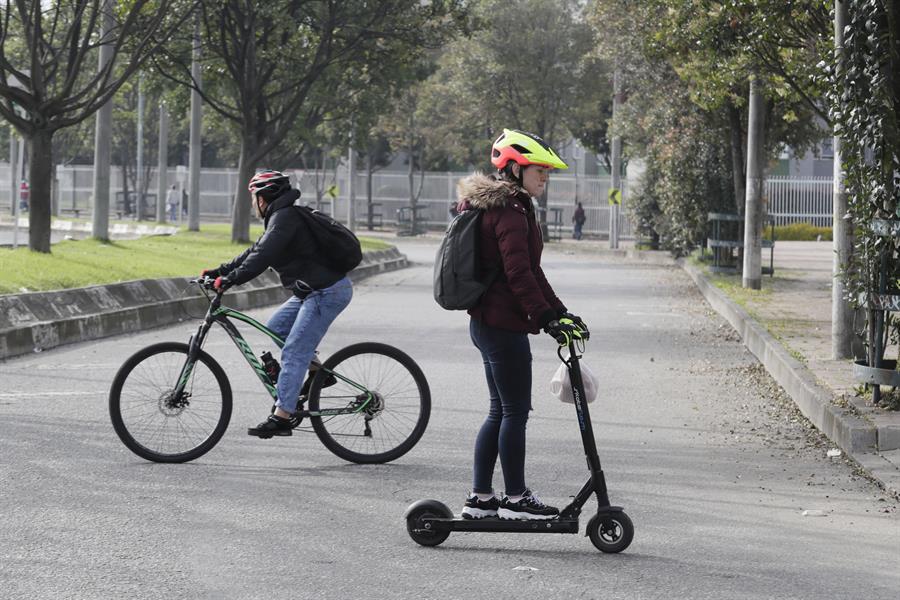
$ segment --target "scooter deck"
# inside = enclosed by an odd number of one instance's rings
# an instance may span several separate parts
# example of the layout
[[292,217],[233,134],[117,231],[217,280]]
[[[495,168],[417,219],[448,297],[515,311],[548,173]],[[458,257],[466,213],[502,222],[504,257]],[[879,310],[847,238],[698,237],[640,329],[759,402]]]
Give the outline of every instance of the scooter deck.
[[543,533],[578,533],[579,523],[577,519],[519,520],[510,520],[493,517],[486,517],[479,519],[449,518],[428,518],[435,530],[452,531],[510,532]]

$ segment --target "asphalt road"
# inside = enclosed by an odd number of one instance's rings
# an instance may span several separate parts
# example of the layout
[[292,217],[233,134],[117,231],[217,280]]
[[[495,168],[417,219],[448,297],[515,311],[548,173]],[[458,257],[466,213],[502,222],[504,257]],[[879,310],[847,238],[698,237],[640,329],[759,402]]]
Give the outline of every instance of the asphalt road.
[[[596,435],[613,503],[623,505],[636,525],[635,541],[623,555],[601,555],[583,535],[453,534],[440,548],[422,548],[408,539],[402,514],[416,499],[436,497],[458,511],[470,486],[472,441],[485,412],[486,390],[480,360],[468,338],[466,315],[443,311],[431,300],[431,242],[403,240],[399,245],[417,265],[362,282],[321,348],[324,355],[354,341],[379,340],[399,346],[417,359],[429,379],[435,403],[429,428],[419,445],[393,465],[352,466],[331,455],[312,434],[266,441],[248,437],[244,430],[266,416],[269,407],[258,384],[223,332],[213,336],[206,347],[226,368],[237,398],[231,427],[219,445],[200,460],[184,465],[150,464],[129,453],[111,430],[105,398],[116,369],[127,356],[144,345],[163,340],[188,340],[193,323],[49,351],[0,363],[0,598],[304,598],[317,599],[379,598],[816,599],[897,599],[900,595],[900,516],[894,501],[842,459],[825,457],[830,446],[806,425],[725,323],[707,307],[685,274],[674,268],[638,265],[581,252],[547,252],[544,267],[563,300],[590,324],[594,335],[584,359],[602,378],[601,398],[592,405]],[[580,488],[587,475],[573,408],[551,399],[546,389],[558,362],[551,339],[533,336],[535,410],[529,425],[528,484],[546,500],[561,506]],[[593,511],[593,502],[586,505],[584,523]]]

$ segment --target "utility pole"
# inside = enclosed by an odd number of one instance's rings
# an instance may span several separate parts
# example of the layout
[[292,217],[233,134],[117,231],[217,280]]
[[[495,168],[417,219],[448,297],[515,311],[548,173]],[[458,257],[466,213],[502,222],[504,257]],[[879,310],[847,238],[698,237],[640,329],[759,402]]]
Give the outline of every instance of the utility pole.
[[[109,238],[110,179],[111,147],[111,127],[113,102],[111,98],[97,111],[95,130],[95,149],[93,173],[92,237],[106,242]],[[113,50],[110,40],[106,39],[114,25],[111,0],[103,0],[98,67],[98,72],[102,72],[112,58]]]
[[11,211],[13,218],[13,236],[12,247],[14,250],[18,248],[18,240],[19,226],[18,222],[19,214],[19,183],[18,178],[19,170],[18,166],[19,160],[19,145],[15,128],[10,124],[10,187]]
[[[611,187],[609,197],[609,248],[614,249],[619,248],[619,230],[618,226],[619,210],[619,204],[621,197],[621,163],[622,143],[621,136],[617,133],[612,137],[611,148]],[[622,100],[622,79],[621,70],[617,64],[614,73],[613,90],[614,88],[612,123],[615,129],[615,122]]]
[[[189,164],[190,176],[189,183],[188,226],[189,231],[199,231],[200,172],[201,162],[201,132],[202,110],[200,93],[195,89],[191,90],[191,108],[189,154]],[[200,66],[200,24],[199,15],[195,13],[191,72],[194,85],[200,87],[202,84]],[[239,181],[239,185],[244,183]]]
[[167,174],[167,169],[168,157],[167,153],[168,145],[169,123],[168,111],[164,103],[160,101],[159,110],[159,128],[158,151],[158,178],[156,212],[156,221],[162,223],[166,221],[166,202],[168,185]]
[[[850,358],[852,354],[853,330],[853,312],[849,301],[845,298],[846,292],[841,273],[849,262],[852,251],[852,228],[845,218],[848,211],[847,195],[844,180],[841,137],[835,135],[833,139],[833,260],[832,311],[832,358],[836,360]],[[844,72],[846,62],[844,56],[844,27],[847,20],[847,0],[835,0],[834,34],[835,52],[835,65],[838,73]]]
[[10,143],[9,148],[10,162],[9,166],[10,170],[10,200],[11,198],[10,210],[12,215],[17,215],[18,199],[19,190],[18,181],[18,147],[17,132],[13,126],[9,124],[10,136]]
[[763,190],[765,113],[765,101],[762,84],[755,75],[751,80],[750,87],[746,184],[743,262],[743,277],[742,284],[743,288],[761,289],[761,253],[763,210],[762,202]]
[[144,98],[143,87],[144,75],[141,70],[138,77],[138,96],[137,119],[137,145],[136,166],[137,170],[136,177],[137,219],[141,222],[144,218],[144,183],[143,160],[143,128]]
[[348,156],[348,227],[351,231],[355,231],[356,212],[355,207],[355,189],[357,165],[355,147],[355,134],[351,128],[350,142]]

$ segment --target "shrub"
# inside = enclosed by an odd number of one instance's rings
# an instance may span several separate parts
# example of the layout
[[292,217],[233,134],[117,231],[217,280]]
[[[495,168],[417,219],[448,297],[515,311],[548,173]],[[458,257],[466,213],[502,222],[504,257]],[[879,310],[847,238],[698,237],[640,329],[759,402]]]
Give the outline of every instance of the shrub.
[[[794,223],[794,224],[775,226],[775,237],[776,241],[815,241],[820,236],[822,241],[830,241],[833,239],[831,227],[820,227],[805,223]],[[771,239],[771,229],[767,227],[763,230],[764,239],[768,240]]]

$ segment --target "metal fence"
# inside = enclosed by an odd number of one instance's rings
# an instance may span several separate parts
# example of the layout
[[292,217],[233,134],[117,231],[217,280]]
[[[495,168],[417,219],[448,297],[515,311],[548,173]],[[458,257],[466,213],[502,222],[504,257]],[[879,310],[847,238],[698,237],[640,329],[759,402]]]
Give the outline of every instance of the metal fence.
[[823,227],[831,227],[833,223],[833,178],[827,177],[796,178],[788,176],[768,177],[765,187],[765,194],[768,199],[768,214],[775,219],[775,225],[784,225],[794,223],[808,223]]
[[[557,173],[551,177],[548,187],[548,222],[555,224],[550,232],[570,236],[576,200],[582,202],[587,218],[583,231],[585,235],[604,237],[608,235],[610,210],[607,199],[612,180],[608,177],[579,177],[570,173]],[[832,220],[832,181],[830,177],[811,178],[769,177],[764,190],[768,199],[768,211],[778,225],[801,222],[830,227]],[[419,218],[431,228],[441,229],[450,221],[450,204],[456,201],[456,184],[467,172],[428,172],[421,181],[422,191],[419,200]],[[60,213],[89,215],[93,204],[93,169],[91,165],[59,165],[54,195]],[[382,172],[373,173],[372,191],[376,226],[394,227],[401,221],[404,208],[409,206],[409,181],[406,173]],[[238,182],[236,169],[203,169],[201,173],[200,215],[205,218],[228,219]],[[335,182],[340,190],[336,199],[328,199],[322,208],[344,221],[348,214],[348,178],[346,170],[339,169]],[[358,172],[355,187],[357,225],[364,228],[367,222],[366,175]],[[114,215],[121,211],[122,170],[115,167],[111,171],[110,210]],[[623,204],[619,213],[619,234],[623,239],[633,237],[632,226],[628,218],[628,181],[623,179]],[[9,166],[0,162],[0,211],[10,212]],[[300,170],[287,170],[299,180],[305,199],[315,200],[314,178]],[[187,170],[173,167],[168,170],[167,181],[180,189],[187,184]],[[157,171],[153,168],[150,172],[148,204],[155,201],[157,186]],[[418,173],[413,179],[417,190],[420,179]]]
[[[586,235],[607,236],[609,229],[609,207],[607,199],[611,183],[609,177],[578,177],[568,174],[553,174],[548,185],[548,221],[551,225],[551,234],[571,235],[572,221],[576,199],[582,202],[587,219],[582,232]],[[422,191],[418,201],[418,216],[432,228],[442,228],[449,222],[451,205],[456,203],[456,186],[460,179],[469,174],[464,172],[428,172],[421,181]],[[409,206],[409,179],[407,173],[387,172],[373,173],[372,198],[381,221],[396,226],[402,210]],[[364,223],[366,215],[366,174],[358,174],[355,182],[356,210],[358,222]],[[346,217],[347,202],[344,196],[348,181],[347,173],[339,173],[337,182],[342,194],[335,203],[338,218]],[[622,238],[632,237],[632,229],[624,210],[619,211],[619,231]],[[307,197],[315,197],[311,182],[301,177],[301,188]],[[421,178],[417,174],[414,178],[414,187],[418,190]],[[624,195],[627,203],[627,182],[623,181]]]

